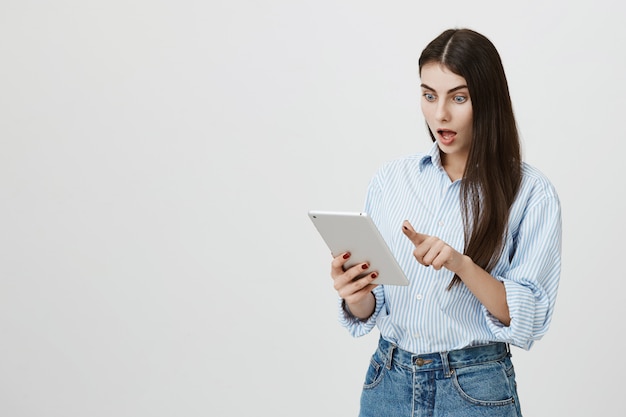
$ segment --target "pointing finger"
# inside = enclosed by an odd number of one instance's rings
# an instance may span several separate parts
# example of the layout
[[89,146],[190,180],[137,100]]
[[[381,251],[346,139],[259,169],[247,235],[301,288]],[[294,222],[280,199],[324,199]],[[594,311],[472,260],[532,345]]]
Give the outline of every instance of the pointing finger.
[[422,234],[415,231],[412,226],[408,220],[404,220],[402,227],[403,232],[416,246],[421,244],[428,236],[429,235]]

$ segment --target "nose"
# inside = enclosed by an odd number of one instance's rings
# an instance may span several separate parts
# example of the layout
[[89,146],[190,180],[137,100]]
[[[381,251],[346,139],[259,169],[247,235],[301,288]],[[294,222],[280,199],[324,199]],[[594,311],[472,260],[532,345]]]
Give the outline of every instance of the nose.
[[450,114],[449,110],[448,105],[445,100],[442,100],[437,103],[437,106],[435,116],[438,121],[449,121],[450,119]]

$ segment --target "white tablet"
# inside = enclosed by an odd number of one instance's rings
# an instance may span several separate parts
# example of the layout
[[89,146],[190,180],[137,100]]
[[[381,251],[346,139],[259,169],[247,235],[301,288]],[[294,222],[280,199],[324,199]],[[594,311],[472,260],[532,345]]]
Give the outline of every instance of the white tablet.
[[372,220],[366,213],[350,212],[308,211],[308,215],[322,237],[334,257],[344,252],[351,252],[351,257],[345,267],[346,269],[358,263],[367,262],[371,265],[367,273],[378,271],[378,276],[372,283],[388,285],[408,285],[409,281]]

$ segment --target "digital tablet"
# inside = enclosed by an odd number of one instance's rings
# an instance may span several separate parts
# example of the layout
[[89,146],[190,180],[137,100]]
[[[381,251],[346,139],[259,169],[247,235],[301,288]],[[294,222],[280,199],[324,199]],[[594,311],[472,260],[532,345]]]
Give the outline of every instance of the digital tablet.
[[388,285],[408,285],[409,281],[372,220],[366,213],[354,212],[309,211],[308,215],[315,226],[334,257],[344,252],[350,252],[351,256],[345,267],[346,269],[358,263],[368,262],[370,266],[366,273],[377,271],[379,276],[372,283]]

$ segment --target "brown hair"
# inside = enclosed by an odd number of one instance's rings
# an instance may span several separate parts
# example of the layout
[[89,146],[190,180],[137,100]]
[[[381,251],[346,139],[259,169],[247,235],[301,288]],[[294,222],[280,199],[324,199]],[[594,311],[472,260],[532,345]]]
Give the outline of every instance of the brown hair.
[[[439,63],[466,80],[472,104],[473,118],[473,135],[461,187],[461,200],[463,220],[465,227],[465,243],[464,252],[478,265],[489,272],[494,268],[504,248],[509,213],[521,183],[521,162],[519,136],[513,112],[507,81],[499,54],[494,46],[485,36],[468,29],[451,29],[445,31],[426,46],[419,59],[419,70],[427,63]],[[447,289],[461,281],[456,274]],[[432,141],[436,140],[429,128]]]

